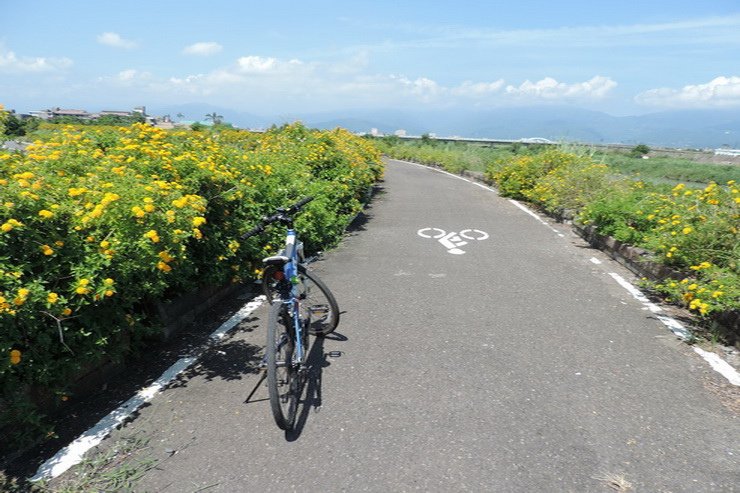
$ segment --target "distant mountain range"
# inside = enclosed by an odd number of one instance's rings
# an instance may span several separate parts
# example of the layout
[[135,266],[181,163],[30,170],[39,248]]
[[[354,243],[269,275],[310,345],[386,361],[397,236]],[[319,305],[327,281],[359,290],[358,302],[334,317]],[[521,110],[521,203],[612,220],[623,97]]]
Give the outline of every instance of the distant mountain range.
[[392,134],[400,128],[410,135],[433,133],[439,136],[457,136],[475,138],[516,139],[538,137],[558,141],[593,143],[615,143],[634,144],[643,143],[653,146],[681,148],[714,148],[723,147],[740,148],[740,110],[676,110],[633,116],[618,117],[601,112],[563,106],[513,107],[474,111],[454,109],[418,111],[404,111],[392,109],[334,111],[330,112],[264,116],[226,109],[204,104],[190,104],[149,110],[155,114],[169,114],[175,121],[179,112],[185,120],[198,120],[215,111],[227,122],[243,128],[266,128],[272,125],[300,120],[309,127],[322,128],[342,127],[354,132],[369,132],[373,128],[385,134]]

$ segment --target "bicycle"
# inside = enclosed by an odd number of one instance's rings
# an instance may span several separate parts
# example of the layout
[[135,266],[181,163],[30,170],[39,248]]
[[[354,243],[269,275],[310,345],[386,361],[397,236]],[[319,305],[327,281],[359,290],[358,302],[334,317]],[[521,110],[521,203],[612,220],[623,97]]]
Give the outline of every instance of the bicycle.
[[295,423],[297,408],[309,368],[307,363],[308,353],[308,335],[324,336],[334,331],[339,323],[339,311],[337,303],[332,293],[316,274],[308,271],[305,265],[303,246],[294,227],[294,217],[314,197],[307,197],[289,207],[277,209],[274,215],[264,218],[255,228],[240,237],[246,239],[262,233],[269,224],[280,223],[286,226],[285,248],[277,255],[263,259],[262,289],[270,305],[267,332],[267,341],[263,363],[266,370],[267,383],[272,413],[278,427],[285,430],[291,430]]

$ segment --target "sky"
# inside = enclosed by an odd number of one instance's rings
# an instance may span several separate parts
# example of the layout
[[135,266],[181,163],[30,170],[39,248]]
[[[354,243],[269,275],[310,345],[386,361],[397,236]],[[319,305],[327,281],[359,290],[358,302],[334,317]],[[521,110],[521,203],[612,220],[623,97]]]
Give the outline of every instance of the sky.
[[260,115],[388,108],[415,110],[452,108],[474,110],[509,106],[566,105],[606,112],[618,116],[681,108],[740,108],[740,2],[736,0],[617,0],[420,1],[416,0],[331,1],[169,0],[72,0],[0,0],[0,104],[20,112],[56,107],[98,110],[127,109],[142,105],[152,109],[190,103],[202,103]]

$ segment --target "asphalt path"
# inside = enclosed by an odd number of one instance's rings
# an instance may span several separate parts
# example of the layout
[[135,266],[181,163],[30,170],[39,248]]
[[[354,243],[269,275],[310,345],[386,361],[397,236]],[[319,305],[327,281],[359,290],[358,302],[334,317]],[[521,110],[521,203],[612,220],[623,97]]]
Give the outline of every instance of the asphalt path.
[[[264,338],[267,310],[260,306],[214,349],[102,444],[103,449],[132,437],[144,437],[148,446],[140,454],[155,457],[159,463],[138,482],[136,491],[178,492],[321,491],[416,491],[587,492],[596,491],[693,492],[740,490],[740,424],[722,395],[723,379],[614,280],[610,273],[629,274],[601,253],[589,248],[566,228],[547,226],[490,190],[428,168],[392,160],[364,219],[341,244],[310,267],[333,289],[342,312],[336,338],[316,339],[310,353],[314,366],[295,433],[282,433],[272,421],[266,388],[256,368]],[[327,357],[329,351],[341,351],[341,357]]]

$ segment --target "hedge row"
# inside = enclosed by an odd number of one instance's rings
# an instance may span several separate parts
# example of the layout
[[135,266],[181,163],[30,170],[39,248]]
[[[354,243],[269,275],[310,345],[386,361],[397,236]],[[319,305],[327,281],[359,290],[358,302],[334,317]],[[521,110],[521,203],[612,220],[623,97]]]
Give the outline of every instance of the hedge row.
[[294,124],[260,134],[233,130],[214,132],[165,131],[141,124],[123,128],[63,127],[21,153],[0,152],[0,354],[6,355],[0,363],[0,428],[13,429],[11,444],[36,437],[43,423],[28,390],[46,387],[59,402],[69,399],[69,377],[100,360],[120,359],[126,345],[120,341],[135,341],[157,323],[147,315],[153,302],[171,299],[202,285],[219,285],[253,278],[265,253],[279,247],[279,230],[243,243],[238,237],[265,215],[310,194],[316,197],[296,220],[308,252],[324,248],[338,241],[350,218],[358,212],[367,189],[381,176],[383,170],[378,151],[368,142],[342,130],[316,131]]

